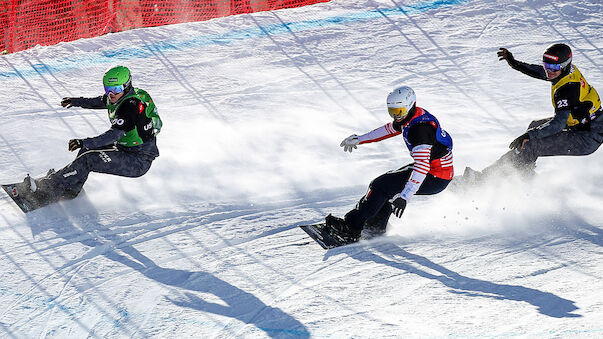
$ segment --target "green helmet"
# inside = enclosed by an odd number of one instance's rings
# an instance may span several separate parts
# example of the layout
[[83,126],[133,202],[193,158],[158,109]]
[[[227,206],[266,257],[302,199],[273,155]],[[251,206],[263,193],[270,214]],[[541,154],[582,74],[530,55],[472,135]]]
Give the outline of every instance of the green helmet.
[[113,89],[117,88],[121,86],[122,91],[127,91],[131,86],[131,76],[130,71],[127,67],[123,66],[116,66],[106,71],[103,77],[103,83],[105,90],[109,89]]

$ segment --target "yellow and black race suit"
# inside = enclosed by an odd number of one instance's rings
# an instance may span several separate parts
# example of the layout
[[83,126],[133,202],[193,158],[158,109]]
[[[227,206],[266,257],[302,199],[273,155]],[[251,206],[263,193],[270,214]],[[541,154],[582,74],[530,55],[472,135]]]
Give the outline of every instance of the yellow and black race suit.
[[[556,133],[564,129],[585,131],[590,130],[591,121],[595,120],[601,113],[601,100],[595,88],[589,84],[576,66],[572,65],[557,78],[552,80],[551,97],[553,106],[555,110],[555,116],[547,123],[530,132],[530,138],[542,138]],[[549,80],[543,67],[539,65],[529,64],[517,61],[511,66],[515,69],[523,73],[538,79]]]

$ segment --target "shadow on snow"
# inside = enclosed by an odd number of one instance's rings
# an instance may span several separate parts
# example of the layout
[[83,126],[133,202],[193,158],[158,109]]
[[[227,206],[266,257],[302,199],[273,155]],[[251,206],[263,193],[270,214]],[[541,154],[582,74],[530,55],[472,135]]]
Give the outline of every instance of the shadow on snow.
[[[380,251],[382,254],[407,260],[431,270],[438,271],[440,275],[429,273],[428,271],[403,262],[388,259],[378,254],[363,250],[359,251],[357,246],[339,249],[356,260],[367,262],[370,261],[388,266],[428,279],[437,281],[451,289],[450,293],[473,297],[481,297],[499,300],[505,300],[525,302],[535,306],[541,314],[556,318],[571,317],[581,317],[581,315],[572,313],[578,309],[574,302],[560,297],[554,294],[516,285],[500,284],[464,276],[426,258],[406,251],[394,244],[381,243],[378,247],[373,247],[376,251]],[[371,246],[361,247],[367,249]]]
[[[70,220],[69,209],[64,209],[58,204],[45,208],[42,219],[35,213],[26,214],[26,218],[34,236],[43,231],[52,231],[69,243],[78,242],[91,248],[83,260],[89,260],[100,255],[129,267],[148,278],[173,289],[174,297],[165,295],[165,299],[178,306],[237,319],[243,323],[253,325],[270,337],[296,336],[302,338],[309,338],[309,332],[305,326],[290,315],[279,309],[265,304],[257,297],[223,280],[208,272],[198,271],[190,271],[160,267],[155,262],[128,243],[128,237],[110,232],[109,228],[100,224],[97,211],[86,196],[82,195],[69,204],[76,204],[80,214],[85,209],[86,229],[80,230]],[[111,302],[112,296],[103,295],[101,291],[94,291],[115,305],[115,310],[106,310],[92,300],[88,300],[108,319],[114,319],[113,313],[124,314],[124,310],[115,302]],[[145,334],[145,330],[135,323],[130,322],[119,326],[116,330],[131,334],[128,326],[134,332]],[[211,293],[227,305],[205,301],[193,292]],[[221,325],[213,321],[207,325],[219,327],[223,330],[238,333],[244,326]],[[80,293],[84,293],[98,284],[83,278],[87,282],[78,288]],[[57,272],[83,261],[79,259],[73,260],[65,259],[66,265],[54,268]],[[91,330],[75,319],[74,319],[84,330]],[[62,222],[48,222],[48,217]],[[60,297],[54,302],[61,303]],[[115,319],[116,324],[121,322]],[[207,324],[203,321],[198,323]],[[120,254],[118,250],[125,254]]]

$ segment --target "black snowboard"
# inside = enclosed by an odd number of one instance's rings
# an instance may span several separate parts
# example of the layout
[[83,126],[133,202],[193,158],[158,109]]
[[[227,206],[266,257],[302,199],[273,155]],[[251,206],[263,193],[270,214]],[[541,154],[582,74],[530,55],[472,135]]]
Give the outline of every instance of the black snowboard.
[[325,223],[317,223],[319,224],[306,225],[298,226],[303,230],[313,239],[320,245],[325,249],[330,249],[342,246],[356,242],[357,241],[353,241],[347,240],[327,229]]
[[23,182],[2,185],[2,187],[7,194],[24,213],[27,213],[37,209],[48,205],[54,202],[53,200],[45,201],[36,199],[29,188],[28,189]]

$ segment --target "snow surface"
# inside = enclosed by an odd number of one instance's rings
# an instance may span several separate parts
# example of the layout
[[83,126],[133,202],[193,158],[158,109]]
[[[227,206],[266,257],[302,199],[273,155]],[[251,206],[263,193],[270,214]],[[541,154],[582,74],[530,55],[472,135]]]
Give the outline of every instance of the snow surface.
[[540,158],[537,177],[529,184],[511,181],[461,194],[447,191],[435,196],[413,198],[402,219],[392,218],[387,237],[328,251],[321,249],[296,226],[319,221],[328,213],[342,215],[354,206],[374,177],[412,161],[400,138],[361,146],[351,154],[343,153],[339,141],[353,133],[364,133],[389,121],[384,105],[387,93],[397,84],[408,84],[417,91],[419,105],[434,113],[455,140],[455,168],[460,175],[465,166],[481,169],[499,157],[513,138],[522,133],[531,120],[552,115],[549,84],[515,72],[495,57],[498,47],[508,47],[518,59],[537,63],[547,45],[564,40],[574,48],[574,60],[591,84],[602,91],[603,4],[599,0],[531,1],[432,1],[338,0],[313,6],[118,33],[1,56],[0,79],[4,92],[0,101],[0,181],[6,183],[66,165],[75,155],[67,151],[67,139],[98,135],[109,127],[105,111],[60,108],[63,96],[95,96],[102,93],[101,76],[108,67],[121,63],[131,68],[135,83],[154,97],[165,125],[158,142],[161,154],[147,175],[134,180],[92,173],[81,197],[23,215],[4,194],[0,199],[0,336],[10,338],[233,337],[402,338],[603,338],[603,192],[602,151],[583,157]]

